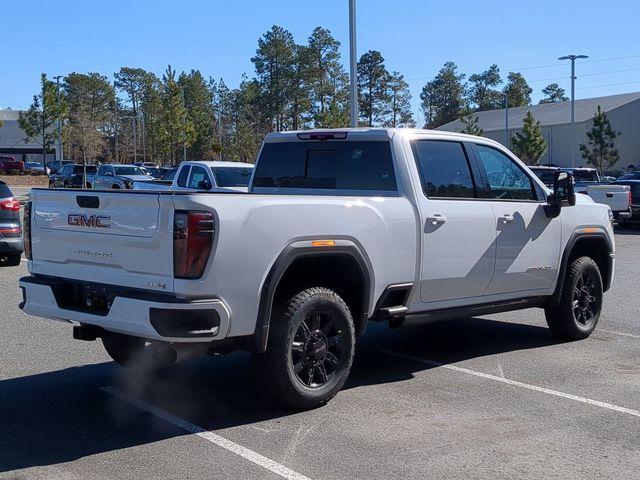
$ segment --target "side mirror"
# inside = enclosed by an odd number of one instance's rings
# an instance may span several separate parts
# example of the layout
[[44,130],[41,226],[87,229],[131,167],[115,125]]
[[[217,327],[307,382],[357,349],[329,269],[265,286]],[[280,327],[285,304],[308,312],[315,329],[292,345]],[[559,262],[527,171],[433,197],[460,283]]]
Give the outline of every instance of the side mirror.
[[547,216],[553,218],[558,216],[562,207],[573,206],[576,202],[574,187],[574,178],[572,173],[563,171],[554,172],[553,185],[553,191],[552,195],[548,197],[548,203],[545,207],[545,209]]
[[205,179],[198,182],[197,187],[200,190],[211,190],[212,186],[210,181],[206,179]]
[[105,173],[105,176],[113,177],[113,173],[109,171]]

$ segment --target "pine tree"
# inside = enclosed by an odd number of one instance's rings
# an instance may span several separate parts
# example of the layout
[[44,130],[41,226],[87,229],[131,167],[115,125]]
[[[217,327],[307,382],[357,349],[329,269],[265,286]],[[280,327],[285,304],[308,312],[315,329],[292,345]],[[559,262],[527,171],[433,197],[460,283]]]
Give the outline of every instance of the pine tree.
[[57,91],[57,87],[55,83],[47,79],[46,74],[41,74],[41,86],[40,93],[34,96],[32,104],[26,112],[20,112],[18,121],[18,125],[26,135],[25,143],[31,139],[42,146],[43,152],[43,162],[46,158],[46,152],[51,150],[57,137],[57,134],[52,127],[57,120],[62,120],[65,113],[65,105],[63,101],[58,102]]
[[97,73],[80,74],[74,72],[65,77],[63,87],[64,96],[69,112],[69,123],[67,127],[70,143],[67,147],[71,154],[71,157],[84,163],[92,162],[106,157],[107,138],[106,134],[107,126],[112,116],[112,110],[115,100],[115,90],[106,77]]
[[474,105],[476,110],[481,111],[496,109],[501,107],[502,99],[501,93],[494,88],[502,82],[500,75],[500,71],[497,65],[493,64],[485,71],[479,74],[474,74],[469,77],[469,85],[466,92],[468,104]]
[[308,47],[310,66],[311,114],[313,118],[314,126],[322,128],[339,127],[347,126],[349,121],[348,110],[348,76],[340,60],[340,42],[335,39],[329,30],[317,26],[308,39]]
[[531,105],[531,93],[533,91],[522,74],[515,72],[510,72],[508,75],[507,85],[503,88],[503,93],[507,95],[509,108],[516,107]]
[[188,150],[188,157],[195,160],[212,160],[218,150],[215,140],[215,130],[216,124],[214,112],[212,93],[200,71],[196,70],[191,70],[189,74],[183,73],[179,76],[178,81],[179,86],[184,90],[185,105],[189,121],[193,124],[194,130],[194,136],[193,141]]
[[546,97],[540,100],[539,104],[550,103],[555,103],[567,101],[570,99],[565,95],[565,90],[556,83],[553,83],[548,85],[542,89],[542,93],[546,95]]
[[615,147],[615,139],[622,134],[614,130],[611,125],[609,120],[599,105],[593,120],[593,125],[590,131],[586,132],[588,140],[588,145],[580,143],[580,151],[582,156],[586,161],[590,165],[597,169],[602,174],[603,170],[614,166],[619,161],[619,155],[618,151]]
[[482,128],[479,125],[479,117],[472,113],[467,115],[462,116],[460,119],[464,127],[460,130],[460,134],[461,133],[478,136],[482,136],[484,132]]
[[183,102],[181,89],[176,80],[175,75],[175,71],[169,65],[163,77],[162,84],[162,115],[161,119],[162,129],[162,137],[165,156],[169,158],[171,165],[177,165],[182,159],[182,149],[184,142],[188,146],[193,142],[194,136],[194,130],[193,123],[188,118],[187,111]]
[[425,118],[426,128],[434,128],[459,118],[461,112],[465,104],[464,95],[464,88],[463,81],[466,75],[457,73],[457,66],[452,62],[446,62],[434,79],[426,84],[423,88],[420,96],[421,100],[421,106]]
[[414,124],[413,117],[411,110],[411,94],[409,88],[409,84],[405,81],[404,76],[399,73],[394,71],[388,78],[387,82],[389,102],[388,109],[389,113],[387,119],[384,123],[384,126],[395,127],[400,124],[411,126]]
[[536,121],[531,111],[528,111],[524,118],[522,131],[514,134],[511,139],[512,145],[512,149],[519,157],[523,161],[528,165],[538,165],[540,159],[545,153],[547,148],[547,144],[540,127],[540,122]]
[[287,109],[292,95],[296,45],[290,32],[279,26],[275,25],[259,39],[256,54],[252,59],[261,89],[262,112],[272,125],[272,129],[279,131],[287,128]]
[[360,121],[363,126],[371,126],[382,123],[388,110],[389,95],[388,94],[388,84],[389,74],[384,64],[384,59],[380,52],[371,50],[362,55],[359,60],[357,66],[359,107]]

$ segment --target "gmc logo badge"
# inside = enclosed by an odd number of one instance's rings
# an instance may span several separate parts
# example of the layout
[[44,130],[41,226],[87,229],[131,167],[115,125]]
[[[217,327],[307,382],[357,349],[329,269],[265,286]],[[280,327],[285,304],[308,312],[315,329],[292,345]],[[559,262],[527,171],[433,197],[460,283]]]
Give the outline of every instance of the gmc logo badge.
[[79,214],[69,214],[67,220],[69,225],[81,227],[96,228],[110,228],[108,221],[110,220],[110,216],[91,215]]

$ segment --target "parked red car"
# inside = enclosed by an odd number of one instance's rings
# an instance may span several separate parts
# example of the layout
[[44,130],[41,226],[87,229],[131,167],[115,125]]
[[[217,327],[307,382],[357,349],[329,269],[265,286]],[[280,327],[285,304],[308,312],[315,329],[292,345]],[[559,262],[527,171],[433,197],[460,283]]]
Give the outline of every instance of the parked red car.
[[24,171],[25,167],[24,162],[20,160],[16,160],[15,157],[11,156],[4,155],[0,155],[0,173],[7,173],[12,170]]

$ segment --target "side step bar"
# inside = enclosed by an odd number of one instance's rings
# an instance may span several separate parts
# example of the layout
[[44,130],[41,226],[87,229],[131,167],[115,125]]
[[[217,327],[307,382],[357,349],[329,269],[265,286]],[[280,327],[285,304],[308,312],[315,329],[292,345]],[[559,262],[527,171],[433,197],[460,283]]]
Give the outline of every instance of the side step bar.
[[383,320],[404,317],[408,311],[408,307],[401,305],[396,305],[398,306],[386,307],[380,309],[378,315],[378,319]]

